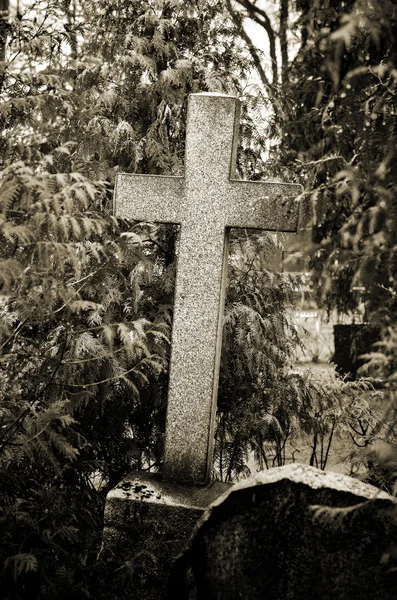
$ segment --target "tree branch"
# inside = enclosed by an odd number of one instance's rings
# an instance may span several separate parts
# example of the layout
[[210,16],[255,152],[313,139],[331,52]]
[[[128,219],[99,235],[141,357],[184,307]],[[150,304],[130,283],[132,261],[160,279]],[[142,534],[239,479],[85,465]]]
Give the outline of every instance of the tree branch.
[[239,33],[239,34],[246,44],[253,60],[256,69],[260,77],[262,84],[267,88],[269,96],[273,94],[270,82],[267,77],[262,65],[259,55],[252,41],[246,32],[243,26],[241,15],[232,8],[230,0],[226,0],[227,8],[234,23]]
[[276,49],[276,36],[269,17],[266,12],[255,5],[249,0],[234,0],[240,5],[247,10],[250,18],[264,28],[267,34],[269,42],[269,51],[271,60],[272,76],[272,84],[276,85],[278,81],[278,65]]

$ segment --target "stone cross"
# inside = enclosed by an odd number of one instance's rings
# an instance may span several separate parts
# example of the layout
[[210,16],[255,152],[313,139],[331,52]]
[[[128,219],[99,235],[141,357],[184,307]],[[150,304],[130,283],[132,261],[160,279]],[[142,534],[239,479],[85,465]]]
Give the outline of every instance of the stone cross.
[[115,215],[147,222],[175,223],[180,226],[171,350],[170,372],[163,475],[169,481],[202,485],[208,483],[211,471],[220,359],[224,302],[228,255],[228,231],[232,227],[292,232],[297,231],[298,207],[294,199],[301,191],[301,185],[291,184],[241,181],[234,179],[239,123],[239,100],[233,96],[210,93],[190,94],[188,105],[184,177],[123,174],[117,176],[115,194]]

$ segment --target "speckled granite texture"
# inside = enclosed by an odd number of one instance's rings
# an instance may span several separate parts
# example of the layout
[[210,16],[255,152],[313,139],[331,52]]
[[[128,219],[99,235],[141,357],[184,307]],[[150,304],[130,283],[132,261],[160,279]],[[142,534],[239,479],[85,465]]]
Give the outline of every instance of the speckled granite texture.
[[121,217],[145,221],[179,223],[181,227],[178,258],[172,342],[164,466],[164,476],[173,481],[202,484],[208,481],[212,461],[213,433],[218,383],[228,243],[228,227],[243,227],[281,231],[297,231],[298,209],[295,199],[301,191],[301,186],[293,184],[239,181],[234,179],[239,115],[239,101],[236,97],[217,94],[194,94],[189,97],[184,177],[170,177],[120,174],[117,178],[115,194],[115,213]]
[[397,500],[373,487],[338,473],[324,472],[310,466],[295,464],[263,472],[234,486],[206,511],[200,521],[189,547],[176,562],[170,576],[167,600],[339,600],[395,600],[397,596]]

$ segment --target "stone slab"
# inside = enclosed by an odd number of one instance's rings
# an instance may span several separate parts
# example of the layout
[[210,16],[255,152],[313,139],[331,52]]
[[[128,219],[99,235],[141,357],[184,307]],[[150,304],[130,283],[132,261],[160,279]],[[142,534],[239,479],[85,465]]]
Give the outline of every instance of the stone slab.
[[201,519],[188,549],[176,562],[171,572],[167,600],[194,600],[391,600],[397,598],[397,500],[373,487],[339,473],[326,472],[304,465],[294,464],[259,473],[253,477],[237,484],[228,492],[214,502]]
[[215,483],[205,487],[186,486],[163,481],[159,474],[151,473],[133,472],[108,493],[105,507],[103,541],[100,562],[103,566],[100,576],[106,578],[107,583],[105,587],[109,590],[109,579],[112,583],[112,600],[133,600],[137,598],[144,600],[162,600],[170,570],[175,559],[185,546],[204,511],[215,499],[229,488],[229,484]]

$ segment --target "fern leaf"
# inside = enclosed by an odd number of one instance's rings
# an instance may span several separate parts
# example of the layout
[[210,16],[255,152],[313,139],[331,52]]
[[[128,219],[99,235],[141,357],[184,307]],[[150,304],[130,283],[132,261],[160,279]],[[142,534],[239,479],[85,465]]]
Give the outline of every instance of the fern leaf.
[[37,558],[34,554],[28,553],[19,553],[14,555],[7,558],[5,562],[5,570],[10,569],[12,572],[14,580],[15,581],[22,575],[26,573],[33,572],[37,571],[39,566]]

